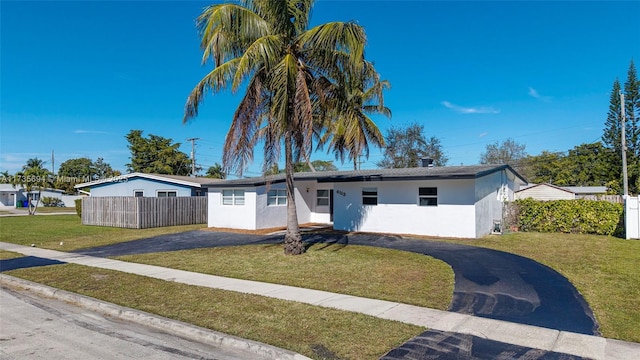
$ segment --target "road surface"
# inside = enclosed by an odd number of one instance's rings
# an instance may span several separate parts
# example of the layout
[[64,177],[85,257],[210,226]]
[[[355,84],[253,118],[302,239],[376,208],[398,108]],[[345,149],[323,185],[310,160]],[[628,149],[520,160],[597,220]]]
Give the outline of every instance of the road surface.
[[30,294],[2,288],[0,292],[0,359],[44,359],[51,360],[82,359],[204,359],[234,360],[247,359],[260,359],[256,355],[232,351],[194,342],[151,329],[138,324],[107,318],[97,313],[56,300],[36,297]]

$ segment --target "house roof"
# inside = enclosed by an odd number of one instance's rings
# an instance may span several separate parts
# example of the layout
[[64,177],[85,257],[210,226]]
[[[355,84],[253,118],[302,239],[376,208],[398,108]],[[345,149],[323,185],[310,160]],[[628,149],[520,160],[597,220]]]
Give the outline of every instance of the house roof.
[[535,184],[526,187],[515,192],[518,193],[523,192],[534,188],[541,187],[548,187],[561,191],[574,194],[572,193],[574,192],[566,188],[557,186],[551,184],[545,183],[541,184]]
[[136,172],[133,173],[122,175],[116,177],[100,179],[95,181],[78,184],[73,187],[76,188],[80,188],[89,187],[102,184],[114,182],[125,181],[134,178],[140,178],[159,181],[200,188],[208,184],[218,182],[223,180],[200,177],[180,176],[176,175],[154,174],[140,173]]
[[516,192],[519,192],[540,186],[546,186],[550,187],[564,191],[576,194],[603,194],[607,192],[607,186],[562,186],[564,187],[554,185],[547,183],[542,184],[531,184]]
[[[381,169],[346,171],[306,172],[294,173],[294,180],[315,180],[319,182],[349,182],[372,181],[411,180],[459,179],[473,179],[485,176],[503,170],[509,170],[519,178],[524,184],[528,182],[508,165],[475,165],[473,166],[427,167],[388,169]],[[285,174],[278,174],[271,176],[226,180],[203,185],[206,187],[218,188],[225,187],[236,187],[257,186],[264,185],[268,183],[277,183],[285,181]]]

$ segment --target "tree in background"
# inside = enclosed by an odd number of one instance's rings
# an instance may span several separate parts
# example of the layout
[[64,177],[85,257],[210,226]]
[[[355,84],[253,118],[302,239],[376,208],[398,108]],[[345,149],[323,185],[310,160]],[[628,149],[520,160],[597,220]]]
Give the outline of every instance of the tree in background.
[[75,184],[86,182],[122,175],[119,171],[113,170],[109,164],[104,162],[104,158],[98,158],[95,162],[88,158],[85,157],[81,158],[70,159],[60,164],[55,184],[56,189],[64,190],[67,193],[75,193]]
[[510,138],[501,143],[497,141],[492,144],[487,144],[485,151],[480,155],[480,164],[507,164],[513,167],[519,173],[522,166],[521,162],[527,155],[525,150],[526,146],[517,142]]
[[417,167],[421,165],[421,160],[425,158],[433,159],[435,166],[443,166],[447,164],[448,159],[444,153],[439,139],[433,136],[427,139],[424,133],[424,126],[415,122],[405,128],[397,127],[391,127],[387,132],[385,139],[386,146],[384,147],[383,158],[376,166],[383,168],[402,168]]
[[[294,164],[294,172],[314,172],[333,171],[337,171],[338,169],[333,163],[333,161],[316,160],[309,162],[298,162]],[[262,175],[267,176],[285,173],[285,169],[280,169],[276,163]]]
[[318,114],[320,129],[329,129],[319,139],[319,148],[328,143],[328,151],[335,153],[335,158],[343,163],[345,159],[353,161],[354,170],[357,170],[358,163],[360,156],[369,157],[369,143],[379,148],[384,146],[384,138],[377,126],[370,117],[370,115],[379,114],[391,118],[391,110],[384,106],[382,91],[390,87],[389,81],[379,79],[379,75],[375,70],[372,63],[365,61],[363,70],[352,75],[339,70],[335,75],[337,82],[328,85],[322,97],[327,102],[331,102],[330,111]]
[[200,32],[203,64],[212,59],[215,67],[196,86],[187,98],[183,123],[197,116],[199,106],[208,92],[216,93],[228,87],[235,91],[246,84],[245,93],[233,117],[223,150],[223,166],[226,171],[235,171],[240,175],[253,158],[253,151],[258,142],[264,143],[264,171],[278,163],[284,145],[287,198],[287,228],[284,240],[286,254],[302,254],[305,250],[299,227],[294,192],[294,163],[308,159],[313,147],[313,137],[318,128],[314,114],[327,113],[328,109],[318,110],[318,107],[331,107],[333,103],[323,96],[329,93],[326,85],[333,83],[331,77],[341,71],[354,74],[363,68],[366,36],[363,28],[354,22],[332,22],[309,28],[313,0],[293,0],[281,1],[245,0],[240,5],[228,3],[205,7],[196,24]]
[[29,215],[35,215],[40,199],[42,190],[53,186],[53,177],[50,171],[44,168],[44,161],[37,158],[32,158],[27,161],[26,165],[23,166],[21,171],[17,172],[12,178],[12,184],[14,187],[21,186],[27,192],[28,202],[28,211]]
[[132,130],[125,136],[129,143],[128,147],[131,152],[131,162],[126,165],[129,172],[151,173],[173,175],[189,175],[191,171],[191,161],[187,155],[179,150],[180,143],[173,143],[171,139],[151,134],[146,138],[142,136],[143,130]]
[[544,150],[538,155],[530,155],[528,156],[520,162],[520,174],[524,176],[530,183],[540,184],[541,183],[546,183],[558,185],[570,185],[569,175],[567,170],[564,165],[565,159],[565,154],[562,152],[552,152]]
[[634,63],[631,61],[627,74],[627,78],[624,85],[624,89],[622,88],[618,79],[614,80],[610,96],[610,102],[602,138],[604,145],[616,154],[611,160],[611,165],[614,169],[613,174],[614,177],[610,181],[612,188],[618,188],[620,195],[623,191],[622,166],[621,121],[622,120],[620,91],[624,90],[625,99],[625,137],[627,148],[626,154],[628,167],[627,168],[629,184],[629,192],[636,195],[640,190],[640,92],[639,94],[640,83],[638,79]]
[[217,179],[226,179],[227,175],[224,171],[220,163],[215,163],[214,165],[209,167],[206,173],[205,177]]

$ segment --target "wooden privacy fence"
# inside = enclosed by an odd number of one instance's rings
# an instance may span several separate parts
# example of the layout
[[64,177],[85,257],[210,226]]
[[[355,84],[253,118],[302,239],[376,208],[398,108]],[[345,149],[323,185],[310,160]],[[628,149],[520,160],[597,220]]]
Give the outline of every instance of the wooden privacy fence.
[[167,197],[161,198],[139,197],[85,197],[82,201],[82,210],[81,217],[83,225],[91,225],[140,229],[169,226],[195,224],[203,224],[207,222],[207,197]]

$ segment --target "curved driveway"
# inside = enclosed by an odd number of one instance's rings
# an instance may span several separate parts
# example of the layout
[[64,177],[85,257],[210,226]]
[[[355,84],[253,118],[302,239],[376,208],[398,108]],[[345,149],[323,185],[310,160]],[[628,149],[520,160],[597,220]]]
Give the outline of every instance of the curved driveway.
[[[372,246],[413,252],[428,255],[446,262],[452,267],[455,274],[454,296],[449,310],[489,318],[591,335],[599,335],[598,326],[591,311],[582,297],[570,282],[554,270],[530,259],[499,251],[463,245],[423,240],[411,240],[393,236],[366,234],[345,235],[337,234],[304,234],[304,241],[310,244],[317,243]],[[263,236],[205,231],[191,231],[82,250],[77,252],[83,254],[102,257],[225,246],[281,243],[284,236]]]

